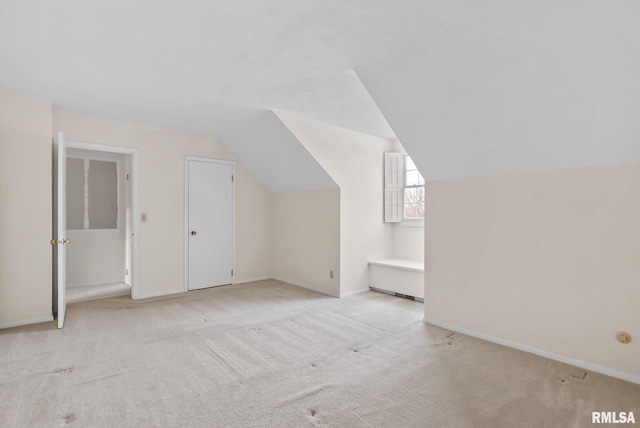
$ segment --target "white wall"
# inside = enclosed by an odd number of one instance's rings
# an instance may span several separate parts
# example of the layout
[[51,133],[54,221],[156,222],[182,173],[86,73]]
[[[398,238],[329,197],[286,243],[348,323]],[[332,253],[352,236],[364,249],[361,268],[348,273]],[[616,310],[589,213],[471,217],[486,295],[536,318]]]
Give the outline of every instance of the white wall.
[[368,289],[368,261],[390,257],[392,250],[392,226],[383,222],[383,166],[384,152],[391,149],[392,143],[388,140],[332,126],[319,122],[281,112],[277,115],[327,172],[340,188],[340,294]]
[[51,103],[46,101],[0,93],[0,327],[6,327],[20,323],[26,323],[50,319],[52,315],[52,248],[49,242],[52,238],[52,182]]
[[273,237],[272,226],[272,194],[246,170],[243,166],[238,164],[236,169],[238,177],[236,184],[236,237],[237,253],[235,282],[248,281],[272,276],[272,241]]
[[[139,152],[140,213],[146,213],[149,221],[139,223],[139,298],[183,291],[184,155],[190,155],[229,160],[233,160],[232,155],[220,144],[210,137],[162,129],[57,110],[53,110],[53,132],[63,131],[68,140],[136,148]],[[269,256],[263,241],[269,232],[264,230],[265,220],[251,212],[238,209],[238,226],[254,227],[261,232],[256,235],[258,244],[254,246],[250,236],[237,240],[236,256],[237,264],[250,276],[261,277],[271,275],[264,264],[251,270],[247,261]],[[248,183],[252,180],[244,169],[238,168],[237,201],[252,199],[254,203],[253,212],[269,212],[269,204],[263,188],[256,183],[245,186],[239,183]]]
[[[397,223],[393,225],[392,234],[392,257],[395,258],[424,261],[424,226],[408,226]],[[408,154],[400,142],[396,140],[392,144],[391,151],[406,154]],[[427,194],[427,203],[429,203]]]
[[[433,182],[427,184],[428,203],[426,209],[425,318],[437,321],[633,375],[640,381],[640,286],[640,163],[628,163]],[[625,346],[616,341],[615,334],[620,330],[629,332],[635,340]]]
[[67,152],[67,157],[72,157],[113,161],[119,162],[118,190],[118,224],[121,226],[117,229],[95,229],[79,230],[67,229],[67,237],[73,242],[67,248],[67,287],[123,282],[125,274],[125,243],[126,223],[125,219],[126,207],[125,193],[127,184],[125,174],[125,156],[121,154],[69,148]]
[[[340,293],[341,246],[340,241],[340,205],[341,201],[339,189],[329,189],[303,192],[280,192],[272,194],[272,237],[271,258],[273,276],[292,283],[308,287],[338,297]],[[334,273],[334,278],[330,278],[331,269]]]
[[425,236],[424,227],[412,226],[405,226],[398,224],[393,224],[392,243],[392,257],[402,259],[417,260],[424,261],[424,248]]

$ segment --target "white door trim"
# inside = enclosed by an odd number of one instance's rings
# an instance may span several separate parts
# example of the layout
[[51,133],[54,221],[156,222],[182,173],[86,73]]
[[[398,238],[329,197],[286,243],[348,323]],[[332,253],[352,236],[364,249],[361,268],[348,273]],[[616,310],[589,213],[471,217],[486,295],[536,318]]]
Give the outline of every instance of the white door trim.
[[139,150],[133,148],[81,142],[77,141],[67,141],[67,147],[70,148],[90,150],[124,154],[130,154],[132,158],[132,171],[131,192],[132,203],[131,210],[132,221],[131,266],[131,295],[132,299],[139,299],[139,293],[138,287],[139,269],[138,270],[139,227]]
[[66,312],[66,244],[71,242],[67,240],[66,219],[66,149],[67,145],[63,132],[58,132],[57,139],[54,140],[53,146],[54,190],[53,194],[54,210],[54,231],[55,236],[51,243],[54,245],[54,274],[53,278],[54,290],[54,305],[53,309],[57,316],[57,326],[59,329],[64,327]]
[[185,292],[189,291],[189,209],[189,161],[195,161],[228,165],[232,166],[232,174],[234,178],[232,184],[232,240],[232,267],[233,271],[232,280],[232,284],[235,284],[235,279],[237,275],[236,266],[236,184],[237,178],[235,161],[224,160],[193,156],[185,156],[184,167],[185,184],[184,185],[184,234],[183,246],[184,258],[183,264],[184,278],[184,285],[183,287]]

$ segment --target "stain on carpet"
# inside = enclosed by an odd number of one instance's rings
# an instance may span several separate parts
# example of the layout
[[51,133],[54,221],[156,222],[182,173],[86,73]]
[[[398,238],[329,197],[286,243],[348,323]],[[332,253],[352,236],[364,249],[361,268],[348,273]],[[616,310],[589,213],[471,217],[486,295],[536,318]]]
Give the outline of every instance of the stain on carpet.
[[66,425],[72,424],[76,419],[75,413],[69,413],[63,417],[63,421],[64,421]]
[[72,373],[75,369],[76,368],[72,366],[72,367],[57,369],[51,372],[47,373],[49,375],[61,375],[68,374]]

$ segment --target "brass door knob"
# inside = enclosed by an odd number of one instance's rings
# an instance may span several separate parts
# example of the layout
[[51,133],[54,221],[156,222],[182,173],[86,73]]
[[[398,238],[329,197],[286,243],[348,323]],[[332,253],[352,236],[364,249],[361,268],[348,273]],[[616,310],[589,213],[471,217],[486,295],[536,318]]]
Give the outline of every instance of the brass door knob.
[[70,244],[71,242],[71,240],[69,239],[64,239],[63,244]]
[[197,235],[197,232],[196,231],[191,231],[191,235],[195,235],[193,236]]

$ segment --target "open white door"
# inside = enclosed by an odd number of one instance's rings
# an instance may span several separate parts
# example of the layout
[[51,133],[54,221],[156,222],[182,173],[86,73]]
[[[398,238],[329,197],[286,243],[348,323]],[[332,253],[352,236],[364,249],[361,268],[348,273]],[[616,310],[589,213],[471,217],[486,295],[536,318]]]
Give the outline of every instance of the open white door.
[[64,246],[72,242],[66,238],[66,145],[63,134],[59,131],[58,138],[54,140],[53,155],[53,176],[54,180],[53,193],[53,220],[54,238],[51,242],[54,249],[53,256],[53,269],[54,273],[53,278],[53,308],[54,316],[57,315],[57,320],[58,328],[62,328],[64,325],[66,310],[66,247]]

